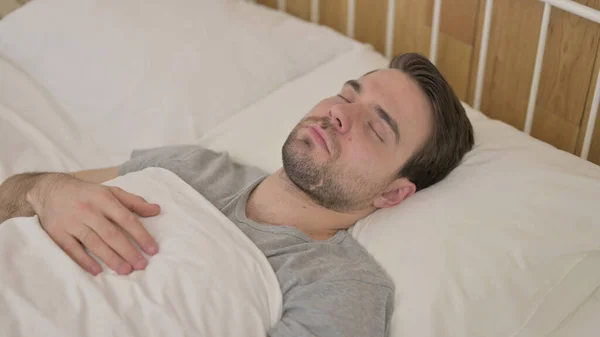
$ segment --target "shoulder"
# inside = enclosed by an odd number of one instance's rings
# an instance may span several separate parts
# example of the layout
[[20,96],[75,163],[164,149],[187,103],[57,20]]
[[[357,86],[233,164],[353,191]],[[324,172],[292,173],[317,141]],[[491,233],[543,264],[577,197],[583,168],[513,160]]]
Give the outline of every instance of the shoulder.
[[202,161],[213,160],[220,157],[228,158],[227,153],[219,153],[197,145],[175,145],[171,146],[167,146],[154,148],[138,149],[133,150],[131,154],[131,158],[120,166],[120,174],[123,175],[127,173],[141,170],[147,167],[161,167],[165,168],[176,167],[183,161],[192,161],[202,159]]
[[347,259],[338,270],[338,274],[322,283],[321,287],[329,290],[332,297],[345,308],[339,310],[349,319],[354,320],[353,324],[348,324],[349,331],[361,331],[361,336],[385,336],[389,335],[390,324],[395,305],[395,286],[390,276],[365,248],[349,234],[339,243],[345,252]]
[[395,289],[394,283],[387,272],[363,246],[359,243],[348,233],[339,244],[346,256],[347,260],[344,264],[343,272],[335,278],[350,280],[388,289],[393,293]]
[[[287,327],[298,325],[307,329],[314,335],[333,336],[388,336],[391,318],[394,308],[394,286],[390,279],[384,271],[366,251],[360,251],[351,240],[346,243],[342,241],[336,244],[330,243],[315,243],[324,246],[329,245],[327,254],[315,258],[315,263],[320,266],[312,265],[310,269],[320,269],[319,276],[306,283],[296,281],[294,287],[284,293],[284,316],[280,324]],[[273,337],[281,334],[272,334]],[[280,336],[289,336],[284,333]],[[303,335],[299,333],[290,335]]]
[[179,161],[186,161],[202,159],[204,161],[216,160],[221,157],[223,161],[230,161],[229,155],[225,152],[217,152],[198,145],[173,145],[163,147],[144,149],[136,149],[132,151],[131,160],[146,161],[153,163],[160,163],[167,164]]
[[277,272],[284,298],[283,318],[271,332],[270,336],[322,335],[327,336],[387,336],[394,307],[394,286],[387,274],[371,255],[355,240],[346,231],[327,241],[308,242],[296,246],[298,250],[295,257],[286,257],[286,262]]
[[237,163],[231,158],[227,152],[217,152],[198,145],[177,145],[157,148],[136,150],[132,152],[131,159],[121,165],[119,171],[120,175],[142,170],[148,167],[160,167],[171,171],[203,195],[218,208],[222,207],[224,200],[237,193],[266,174],[257,168]]

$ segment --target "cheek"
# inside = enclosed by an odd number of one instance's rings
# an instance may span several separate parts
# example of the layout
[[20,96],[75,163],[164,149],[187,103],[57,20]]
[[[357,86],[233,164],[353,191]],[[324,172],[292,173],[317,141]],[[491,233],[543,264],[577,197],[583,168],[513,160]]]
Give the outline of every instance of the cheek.
[[374,162],[372,163],[379,162],[381,158],[385,155],[380,147],[367,131],[363,130],[357,124],[352,131],[342,137],[343,147],[344,153],[347,154],[350,160],[358,160],[365,161],[365,163]]
[[358,140],[366,136],[356,135],[346,138],[343,145],[342,154],[340,157],[340,165],[349,169],[358,174],[368,176],[374,179],[386,177],[397,170],[401,166],[397,166],[398,158],[396,154],[384,151],[375,144],[367,139]]
[[371,144],[360,139],[361,135],[353,135],[346,138],[343,145],[341,159],[346,166],[355,168],[365,172],[370,172],[381,165],[382,156],[376,152],[374,148]]

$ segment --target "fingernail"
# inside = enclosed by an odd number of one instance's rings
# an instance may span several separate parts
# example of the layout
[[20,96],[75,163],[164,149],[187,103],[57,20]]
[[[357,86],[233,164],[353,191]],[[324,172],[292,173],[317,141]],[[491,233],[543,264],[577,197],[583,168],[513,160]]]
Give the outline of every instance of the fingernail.
[[131,267],[130,265],[126,263],[122,263],[118,269],[118,274],[125,275],[130,273],[131,271]]
[[147,246],[146,249],[149,254],[154,254],[158,252],[158,246],[154,244],[151,244]]
[[136,270],[140,270],[144,269],[147,265],[147,261],[141,256],[137,257],[139,258],[134,263],[134,265],[133,265]]
[[89,269],[91,273],[95,276],[101,272],[101,267],[96,265],[92,265]]

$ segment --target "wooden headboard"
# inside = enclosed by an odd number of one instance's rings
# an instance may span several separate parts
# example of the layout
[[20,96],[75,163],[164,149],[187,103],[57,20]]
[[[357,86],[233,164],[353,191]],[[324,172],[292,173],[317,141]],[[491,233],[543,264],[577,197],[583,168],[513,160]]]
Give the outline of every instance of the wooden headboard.
[[[545,52],[531,135],[570,153],[580,155],[600,62],[599,53],[600,25],[557,9],[552,9]],[[524,126],[544,7],[543,3],[537,0],[499,0],[494,2],[490,36],[482,95],[481,110],[490,117],[501,120],[522,130]],[[443,0],[441,13],[440,40],[436,64],[462,100],[473,105],[485,4],[485,0]],[[414,51],[429,55],[434,0],[395,0],[394,37],[392,41],[392,51],[393,55]],[[354,21],[354,39],[372,44],[382,55],[385,51],[385,44],[388,0],[355,0]],[[348,0],[320,0],[318,22],[342,33],[347,34]],[[311,20],[311,0],[285,0],[285,11],[306,20]],[[588,160],[600,165],[600,119],[598,117],[589,153]],[[600,10],[600,0],[576,0],[582,4]],[[259,0],[255,2],[274,8],[278,7],[278,0]]]

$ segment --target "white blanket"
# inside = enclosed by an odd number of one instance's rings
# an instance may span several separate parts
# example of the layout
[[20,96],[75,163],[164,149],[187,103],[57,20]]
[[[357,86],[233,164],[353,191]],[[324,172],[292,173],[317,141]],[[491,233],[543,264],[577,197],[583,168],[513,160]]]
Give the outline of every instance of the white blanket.
[[120,276],[102,264],[104,272],[95,277],[81,270],[51,239],[39,225],[37,217],[12,219],[0,225],[0,324],[3,336],[238,336],[266,336],[266,330],[279,320],[281,313],[281,293],[277,279],[265,256],[239,229],[202,196],[171,172],[156,167],[114,179],[106,184],[119,186],[161,205],[160,216],[141,220],[160,245],[160,252],[150,259],[146,271],[136,271],[128,276]]

